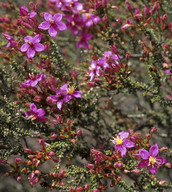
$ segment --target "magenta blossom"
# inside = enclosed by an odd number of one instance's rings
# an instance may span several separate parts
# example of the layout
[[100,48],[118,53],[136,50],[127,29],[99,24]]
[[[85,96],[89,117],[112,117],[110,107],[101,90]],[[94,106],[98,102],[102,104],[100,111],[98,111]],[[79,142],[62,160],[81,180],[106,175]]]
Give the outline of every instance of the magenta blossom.
[[139,149],[139,154],[143,160],[140,161],[137,166],[140,168],[144,168],[148,167],[150,172],[150,173],[155,174],[156,174],[158,167],[158,165],[162,165],[162,164],[166,163],[166,159],[162,158],[164,157],[158,156],[157,156],[159,152],[159,149],[157,144],[153,144],[149,150],[149,153],[147,150],[143,149]]
[[118,65],[119,64],[118,60],[120,60],[118,59],[122,57],[120,55],[112,54],[112,52],[111,51],[107,51],[104,53],[104,57],[103,57],[99,59],[98,58],[98,63],[102,68],[103,66],[104,70],[110,66],[108,65],[113,66]]
[[34,12],[29,13],[29,11],[27,7],[23,6],[19,7],[19,8],[21,16],[29,16],[27,17],[32,18],[36,16],[37,14],[38,13]]
[[9,46],[16,48],[17,46],[17,42],[13,40],[15,39],[11,36],[7,34],[3,33],[2,34],[6,39],[7,41],[8,39],[8,45],[7,43],[6,47],[11,47]]
[[40,52],[44,51],[45,47],[40,43],[39,43],[41,40],[42,36],[39,34],[34,37],[28,36],[27,36],[24,38],[25,44],[22,45],[20,49],[21,52],[26,52],[27,50],[27,54],[28,58],[32,59],[35,55],[36,52]]
[[61,21],[63,17],[61,13],[58,13],[53,16],[50,13],[46,12],[45,11],[44,16],[45,21],[41,23],[38,27],[40,29],[44,30],[48,30],[49,34],[53,39],[54,37],[55,39],[56,35],[58,35],[58,31],[62,31],[67,29],[66,25],[62,22]]
[[48,119],[44,116],[45,114],[45,110],[43,108],[37,109],[36,105],[33,103],[30,105],[30,111],[26,111],[25,114],[25,115],[33,120],[35,120],[37,122],[44,122]]
[[100,68],[100,66],[98,66],[96,61],[92,60],[91,66],[89,67],[89,71],[90,81],[92,81],[96,75],[99,76]]
[[79,27],[83,27],[83,23],[82,20],[78,14],[74,14],[76,15],[67,15],[65,16],[67,21],[66,25],[68,29],[71,29],[73,34],[76,35],[77,34],[79,30],[78,29]]
[[114,146],[116,151],[121,153],[122,158],[123,157],[126,156],[126,148],[130,148],[135,147],[135,143],[129,140],[127,140],[127,139],[129,135],[129,133],[127,132],[120,132],[114,140],[112,142],[116,145]]
[[62,108],[63,102],[65,102],[65,103],[69,101],[70,99],[68,98],[68,94],[67,90],[68,84],[64,84],[63,86],[57,89],[56,94],[57,95],[52,95],[47,98],[53,102],[57,102],[57,107],[60,111]]
[[72,86],[68,88],[67,87],[68,99],[69,100],[77,98],[81,98],[82,96],[80,95],[84,92],[80,91],[76,91],[74,87],[75,86]]
[[86,30],[83,30],[79,36],[79,42],[77,44],[77,48],[81,48],[83,44],[83,47],[86,49],[90,48],[89,47],[89,43],[88,42],[92,37],[92,35],[87,33]]
[[72,12],[75,14],[77,14],[81,11],[83,10],[83,4],[79,2],[77,1],[79,0],[61,0],[63,4],[62,8],[61,6],[61,11],[65,11]]
[[21,83],[21,86],[26,88],[31,87],[36,87],[36,86],[38,83],[39,82],[45,79],[46,77],[47,76],[43,74],[45,73],[40,73],[40,74],[36,76],[31,79],[26,80],[24,83]]
[[73,87],[68,88],[68,84],[64,84],[63,86],[57,89],[56,94],[57,95],[52,95],[47,98],[53,102],[57,102],[57,107],[60,111],[62,108],[63,102],[67,103],[68,102],[72,99],[77,98],[81,98],[81,94],[84,92],[80,91],[75,91],[75,88]]
[[100,20],[100,18],[99,17],[94,15],[94,14],[89,13],[85,13],[83,14],[82,15],[83,21],[86,27],[89,27],[94,24],[98,23]]

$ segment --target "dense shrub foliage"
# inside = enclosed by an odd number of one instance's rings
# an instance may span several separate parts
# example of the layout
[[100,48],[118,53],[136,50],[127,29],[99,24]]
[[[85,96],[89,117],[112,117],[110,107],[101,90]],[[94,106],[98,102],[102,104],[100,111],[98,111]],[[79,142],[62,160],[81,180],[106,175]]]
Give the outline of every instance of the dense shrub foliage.
[[160,0],[90,0],[86,1],[72,0],[39,0],[31,2],[20,1],[20,5],[14,1],[8,0],[0,3],[0,29],[1,35],[0,50],[0,136],[0,163],[8,170],[4,175],[8,178],[14,176],[19,183],[29,183],[31,187],[42,186],[41,191],[99,192],[108,191],[125,191],[129,192],[158,191],[158,192],[171,190],[170,176],[170,161],[171,153],[170,149],[172,118],[172,62],[171,16],[172,1]]

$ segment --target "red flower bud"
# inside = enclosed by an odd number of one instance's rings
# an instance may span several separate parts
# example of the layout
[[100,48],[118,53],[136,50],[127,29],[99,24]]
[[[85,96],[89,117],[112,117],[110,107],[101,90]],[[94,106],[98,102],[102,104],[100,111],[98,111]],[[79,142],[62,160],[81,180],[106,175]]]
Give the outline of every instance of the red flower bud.
[[39,139],[39,143],[40,145],[44,145],[45,143],[44,139]]
[[164,165],[168,168],[171,168],[171,163],[167,163]]
[[152,127],[151,132],[152,133],[153,133],[157,131],[157,129],[154,125],[154,127]]
[[87,183],[85,186],[85,190],[89,190],[90,187]]
[[86,166],[90,169],[93,169],[94,167],[94,165],[93,164],[89,164]]
[[18,164],[22,161],[21,158],[15,158],[15,163]]
[[17,179],[18,182],[21,182],[22,180],[21,176],[18,176]]
[[130,11],[132,10],[131,4],[128,2],[126,2],[127,9]]

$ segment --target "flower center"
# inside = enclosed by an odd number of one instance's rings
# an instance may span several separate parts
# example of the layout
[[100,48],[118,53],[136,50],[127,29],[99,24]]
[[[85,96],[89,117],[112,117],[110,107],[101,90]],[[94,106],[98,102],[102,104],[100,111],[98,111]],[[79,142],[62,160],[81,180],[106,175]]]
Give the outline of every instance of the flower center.
[[150,156],[149,159],[149,164],[155,165],[154,164],[156,163],[156,159],[154,157]]
[[55,23],[53,19],[50,18],[49,21],[49,23],[53,25]]
[[118,135],[117,138],[115,140],[117,145],[121,145],[123,143],[123,139],[120,139]]
[[33,46],[33,43],[29,41],[26,42],[31,46]]
[[89,13],[87,13],[85,14],[87,19],[91,19],[91,14]]
[[68,91],[69,94],[73,94],[75,90],[74,86],[73,86],[69,88]]
[[35,114],[33,115],[32,115],[29,117],[33,120],[37,119],[38,115],[39,114]]

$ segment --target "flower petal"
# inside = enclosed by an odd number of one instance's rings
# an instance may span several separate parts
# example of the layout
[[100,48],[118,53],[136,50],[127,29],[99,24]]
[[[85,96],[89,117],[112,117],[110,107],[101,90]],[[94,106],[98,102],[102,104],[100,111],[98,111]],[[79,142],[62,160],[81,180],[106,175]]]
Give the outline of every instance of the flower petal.
[[20,49],[21,52],[26,52],[30,46],[28,43],[26,43],[22,45]]
[[27,44],[27,41],[32,42],[33,38],[30,36],[26,36],[24,39],[24,40]]
[[35,50],[33,48],[29,48],[27,52],[28,59],[29,58],[33,58],[35,54]]
[[36,16],[38,14],[35,12],[31,12],[30,14],[29,12],[29,17],[32,18]]
[[27,15],[29,11],[27,7],[23,6],[22,6],[20,7],[19,8],[19,9],[21,16],[26,16]]
[[44,116],[45,114],[45,110],[42,108],[38,109],[37,111],[39,118],[40,116]]
[[44,45],[40,44],[42,43],[37,43],[35,44],[34,45],[35,51],[39,52],[44,51],[45,48]]
[[58,22],[57,24],[56,22],[56,25],[58,29],[58,30],[62,31],[67,29],[66,25],[62,22]]
[[152,145],[149,151],[150,156],[154,157],[158,155],[159,151],[158,145],[157,144],[153,144],[155,145]]
[[164,158],[160,156],[159,156],[157,157],[156,158],[156,163],[159,165],[161,165],[167,162],[168,161]]
[[61,110],[63,102],[63,100],[59,100],[57,103],[57,107],[60,111]]
[[141,168],[145,168],[148,167],[149,161],[147,160],[142,160],[138,163],[137,167]]
[[72,98],[72,96],[70,95],[66,95],[63,99],[65,103],[69,102]]
[[152,167],[152,164],[150,167],[149,165],[149,170],[152,174],[156,174],[158,167],[155,163]]
[[49,35],[53,38],[55,38],[58,33],[56,29],[52,26],[50,26],[49,31]]
[[43,21],[45,22],[40,23],[38,27],[39,29],[46,30],[50,28],[50,23],[47,21]]
[[41,41],[42,35],[39,34],[34,37],[33,38],[32,42],[35,44],[35,43],[39,43]]
[[44,12],[44,18],[47,22],[48,21],[53,18],[51,14],[47,12]]
[[61,15],[63,14],[58,13],[54,15],[53,19],[56,23],[57,22],[61,21],[63,16]]
[[126,148],[122,145],[118,147],[120,147],[121,156],[123,157],[126,156]]
[[60,87],[60,89],[67,92],[68,84],[67,83],[65,84],[64,85]]
[[129,133],[127,132],[120,132],[118,135],[120,139],[126,139],[129,135]]
[[123,143],[123,144],[126,148],[130,148],[135,147],[135,143],[131,141],[127,140],[126,139]]
[[34,112],[35,114],[37,112],[37,108],[35,104],[33,103],[31,103],[30,108],[30,110]]
[[139,154],[142,158],[143,159],[149,159],[150,155],[148,151],[144,149],[139,149]]

